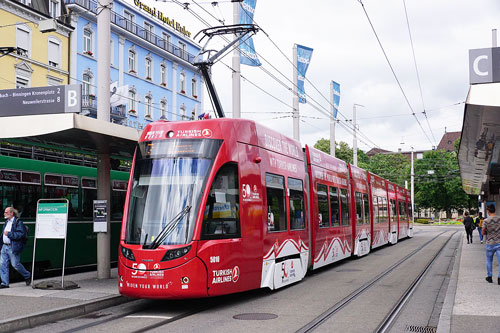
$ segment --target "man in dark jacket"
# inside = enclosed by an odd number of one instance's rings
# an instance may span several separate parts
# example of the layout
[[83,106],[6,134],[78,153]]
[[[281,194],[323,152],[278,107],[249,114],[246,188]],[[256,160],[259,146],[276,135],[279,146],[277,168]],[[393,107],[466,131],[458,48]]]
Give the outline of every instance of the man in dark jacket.
[[466,211],[464,214],[465,217],[463,222],[467,236],[467,242],[469,245],[469,240],[470,238],[470,243],[472,243],[472,235],[474,224],[474,222],[472,218],[470,217],[468,212]]
[[17,210],[12,207],[7,207],[4,212],[4,216],[7,220],[2,231],[1,240],[0,274],[1,280],[0,288],[9,288],[9,263],[24,277],[27,286],[31,281],[31,275],[20,262],[20,257],[21,253],[24,248],[24,238],[28,235],[25,235],[25,228],[23,222],[19,219]]

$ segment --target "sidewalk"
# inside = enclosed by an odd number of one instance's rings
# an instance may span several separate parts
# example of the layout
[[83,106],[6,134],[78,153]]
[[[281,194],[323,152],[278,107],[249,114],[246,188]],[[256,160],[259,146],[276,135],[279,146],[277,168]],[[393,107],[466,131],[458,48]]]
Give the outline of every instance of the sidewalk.
[[500,285],[497,284],[498,264],[497,259],[495,254],[493,261],[493,283],[487,283],[485,280],[486,275],[485,252],[485,244],[480,244],[478,233],[474,229],[473,238],[474,243],[468,245],[466,240],[465,231],[462,231],[462,242],[458,249],[455,263],[440,318],[437,333],[443,333],[450,332],[455,333],[468,332],[500,332]]
[[[0,290],[0,332],[7,332],[30,328],[45,323],[81,315],[107,307],[119,304],[130,300],[118,294],[117,277],[117,268],[111,270],[111,279],[97,280],[95,271],[65,276],[64,282],[71,281],[77,283],[80,288],[68,290],[50,290],[34,289],[30,286],[26,286],[24,282],[10,284],[10,288]],[[61,276],[47,279],[35,280],[35,284],[45,280],[61,281]]]

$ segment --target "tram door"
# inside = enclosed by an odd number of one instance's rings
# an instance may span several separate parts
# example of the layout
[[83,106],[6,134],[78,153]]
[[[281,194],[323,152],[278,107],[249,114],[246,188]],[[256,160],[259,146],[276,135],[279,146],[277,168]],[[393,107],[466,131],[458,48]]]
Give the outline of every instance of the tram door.
[[[257,247],[259,235],[254,231],[253,225],[260,214],[254,209],[261,206],[261,197],[259,185],[259,165],[241,157],[242,152],[240,150],[238,161],[224,164],[220,167],[211,185],[206,204],[203,219],[201,240],[198,254],[207,266],[208,280],[208,292],[210,296],[232,293],[259,287],[260,269],[260,264],[256,265],[254,256],[261,251]],[[244,149],[243,154],[254,155],[252,147],[241,145],[240,149]]]

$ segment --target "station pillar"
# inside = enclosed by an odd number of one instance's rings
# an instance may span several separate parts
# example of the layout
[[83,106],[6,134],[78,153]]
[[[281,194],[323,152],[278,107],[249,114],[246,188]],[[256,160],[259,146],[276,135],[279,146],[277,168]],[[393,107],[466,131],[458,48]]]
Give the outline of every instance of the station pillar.
[[110,204],[111,194],[110,187],[111,189],[110,178],[110,157],[109,152],[98,152],[97,171],[97,198],[100,200],[106,200],[107,204],[106,226],[106,232],[101,232],[97,233],[97,279],[109,279],[111,275],[110,272],[111,267],[110,264],[110,237],[111,233],[110,226]]

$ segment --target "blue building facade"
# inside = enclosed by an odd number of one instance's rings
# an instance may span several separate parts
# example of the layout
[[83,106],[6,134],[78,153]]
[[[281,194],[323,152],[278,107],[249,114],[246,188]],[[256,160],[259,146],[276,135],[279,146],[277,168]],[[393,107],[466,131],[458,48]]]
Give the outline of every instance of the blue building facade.
[[[147,123],[158,119],[179,120],[195,119],[200,114],[203,101],[203,80],[196,67],[192,65],[195,56],[201,48],[191,38],[192,34],[187,27],[165,13],[138,0],[131,4],[115,0],[111,12],[110,74],[111,80],[111,121],[142,130]],[[70,36],[70,83],[82,83],[82,113],[96,118],[97,110],[96,82],[98,82],[97,61],[99,54],[97,47],[97,21],[98,3],[93,0],[65,0],[66,6],[71,12],[71,24],[75,29]]]

